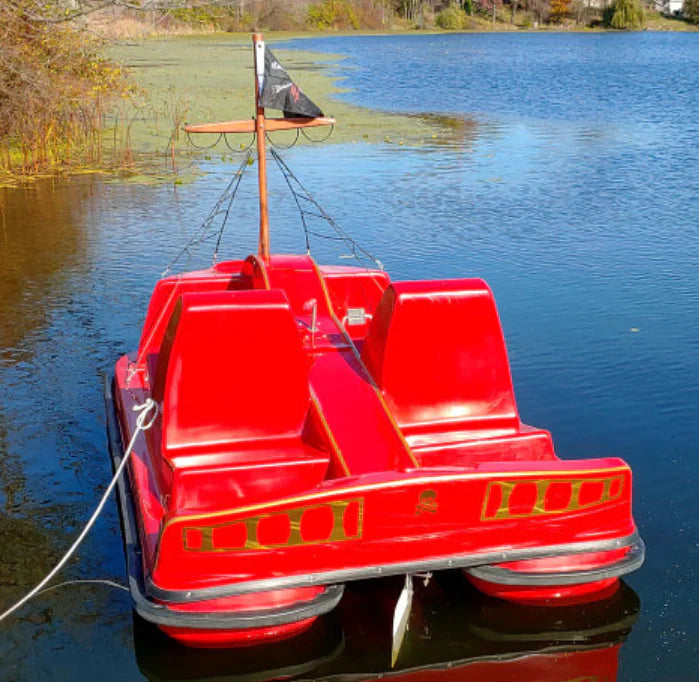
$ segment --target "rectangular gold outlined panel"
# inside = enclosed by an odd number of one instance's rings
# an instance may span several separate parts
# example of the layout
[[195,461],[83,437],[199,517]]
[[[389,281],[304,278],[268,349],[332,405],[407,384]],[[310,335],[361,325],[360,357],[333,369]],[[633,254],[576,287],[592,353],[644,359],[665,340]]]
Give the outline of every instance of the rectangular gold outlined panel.
[[[600,506],[620,498],[624,488],[624,475],[619,475],[591,478],[551,478],[526,480],[516,479],[490,481],[486,489],[481,514],[481,521],[516,519],[571,513]],[[567,500],[563,505],[551,503],[550,495],[555,486],[560,498],[561,485],[569,490]],[[516,503],[512,499],[518,494],[526,499]],[[524,492],[534,495],[523,496]],[[526,498],[531,497],[531,505]]]
[[[361,539],[363,531],[364,497],[358,497],[345,500],[336,500],[242,518],[220,524],[183,526],[181,530],[183,549],[188,552],[222,552],[261,551],[347,541]],[[276,532],[277,537],[273,539],[261,537],[266,531],[268,536]]]

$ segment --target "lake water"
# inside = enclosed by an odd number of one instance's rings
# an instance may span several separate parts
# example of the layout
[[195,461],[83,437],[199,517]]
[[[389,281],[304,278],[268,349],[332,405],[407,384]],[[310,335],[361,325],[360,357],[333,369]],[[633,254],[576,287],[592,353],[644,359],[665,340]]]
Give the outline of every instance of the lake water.
[[[699,459],[699,34],[577,34],[551,34],[340,37],[299,41],[291,46],[348,55],[339,68],[350,101],[378,109],[416,114],[437,113],[454,118],[451,138],[420,147],[345,145],[282,152],[293,169],[341,225],[380,258],[393,278],[483,276],[495,291],[508,344],[519,407],[525,421],[551,430],[561,457],[621,455],[634,470],[635,518],[648,547],[646,565],[628,578],[623,592],[608,603],[548,615],[499,606],[477,596],[452,576],[419,592],[416,608],[420,625],[409,633],[401,668],[453,663],[442,679],[612,679],[618,658],[618,680],[699,680]],[[120,354],[135,347],[150,290],[163,267],[206,215],[228,180],[233,165],[209,165],[209,177],[184,186],[144,186],[82,178],[0,193],[0,610],[40,578],[70,543],[109,479],[100,379]],[[0,679],[261,679],[296,674],[306,679],[386,669],[388,614],[400,584],[389,581],[379,589],[363,585],[351,591],[340,613],[319,625],[302,641],[264,653],[192,652],[173,646],[132,616],[127,593],[101,585],[71,585],[47,593],[0,626]],[[119,521],[111,503],[63,578],[125,580]],[[273,250],[302,250],[303,236],[280,176],[270,174]],[[255,249],[255,181],[246,179],[222,253],[235,258]],[[483,669],[493,657],[536,652],[513,667]],[[322,240],[313,253],[322,261],[334,261],[343,253]]]

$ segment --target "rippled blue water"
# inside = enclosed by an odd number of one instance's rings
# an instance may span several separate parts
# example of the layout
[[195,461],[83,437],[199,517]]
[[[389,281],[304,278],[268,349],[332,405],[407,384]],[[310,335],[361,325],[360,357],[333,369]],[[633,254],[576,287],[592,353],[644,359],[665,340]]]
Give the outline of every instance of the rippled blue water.
[[[552,34],[343,37],[301,41],[296,46],[347,55],[338,68],[352,102],[389,111],[451,114],[467,120],[450,144],[420,147],[345,145],[293,150],[284,157],[335,218],[383,261],[393,278],[483,276],[495,291],[507,340],[520,410],[524,420],[551,430],[561,457],[618,455],[630,462],[635,474],[635,516],[648,548],[646,566],[627,580],[642,599],[641,617],[620,654],[619,680],[699,679],[699,468],[696,432],[699,397],[699,34],[579,34]],[[0,224],[0,552],[0,595],[3,603],[40,576],[90,511],[109,477],[103,432],[100,376],[122,352],[135,347],[149,292],[164,263],[203,218],[225,184],[231,167],[215,166],[206,179],[175,189],[83,180],[4,194],[4,218]],[[39,598],[20,620],[1,627],[0,654],[10,679],[129,679],[138,676],[128,596],[100,587],[67,587]],[[124,576],[116,509],[111,507],[67,573],[68,577]],[[304,243],[279,176],[271,176],[274,250],[300,250]],[[231,257],[254,249],[254,182],[248,180],[225,248]],[[340,253],[320,243],[319,260],[334,260]]]

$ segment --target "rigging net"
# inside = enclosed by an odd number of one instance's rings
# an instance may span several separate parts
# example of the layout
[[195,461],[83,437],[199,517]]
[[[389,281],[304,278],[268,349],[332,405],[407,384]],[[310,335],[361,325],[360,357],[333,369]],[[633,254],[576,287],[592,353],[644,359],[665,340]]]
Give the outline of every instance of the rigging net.
[[[252,163],[252,152],[248,151],[245,157],[226,188],[219,198],[207,217],[196,232],[166,267],[160,277],[165,277],[172,273],[174,267],[186,256],[185,267],[201,244],[216,239],[213,255],[212,266],[217,262],[218,253],[222,238],[234,199],[247,166]],[[220,217],[222,217],[218,232],[213,229],[215,224]]]
[[[293,197],[300,215],[305,237],[306,253],[311,256],[311,237],[333,241],[342,242],[350,252],[349,256],[355,259],[361,267],[368,269],[372,267],[366,264],[367,259],[382,271],[384,265],[356,241],[327,213],[300,181],[275,149],[270,149],[271,154],[282,174]],[[308,220],[313,218],[322,220],[331,227],[334,234],[320,232],[311,228]]]
[[[349,253],[339,257],[355,259],[360,267],[369,270],[375,268],[384,269],[382,262],[364,248],[331,217],[301,182],[275,149],[271,148],[270,153],[278,167],[295,202],[304,232],[306,254],[312,255],[312,242],[313,238],[342,243]],[[165,277],[170,275],[175,267],[185,258],[182,269],[186,269],[188,263],[203,243],[215,240],[212,258],[212,266],[216,264],[222,239],[230,214],[231,208],[246,168],[254,162],[252,152],[248,150],[243,160],[206,218],[186,244],[169,263],[160,276]],[[330,227],[331,231],[322,231],[316,227],[318,219]],[[218,229],[214,229],[219,220]]]

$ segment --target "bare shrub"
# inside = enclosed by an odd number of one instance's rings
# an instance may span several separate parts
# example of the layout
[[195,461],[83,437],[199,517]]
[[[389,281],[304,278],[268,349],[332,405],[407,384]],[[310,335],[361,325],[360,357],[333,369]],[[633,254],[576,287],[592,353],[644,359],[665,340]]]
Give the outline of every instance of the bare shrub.
[[307,23],[309,28],[316,30],[339,29],[359,29],[359,22],[353,6],[348,0],[320,0],[319,2],[309,5],[307,9]]
[[0,167],[16,172],[34,173],[53,165],[70,163],[78,155],[86,163],[102,163],[101,120],[108,100],[116,96],[129,96],[130,91],[120,69],[99,56],[97,41],[67,24],[42,20],[41,7],[36,0],[26,0],[18,5],[6,0],[0,0],[0,131]]

